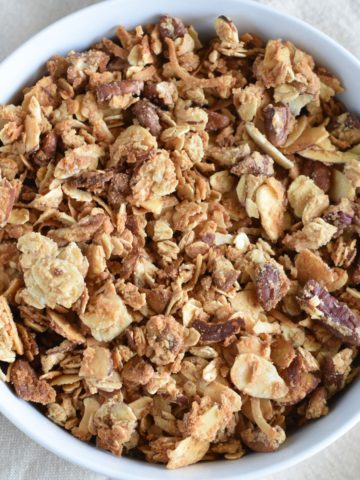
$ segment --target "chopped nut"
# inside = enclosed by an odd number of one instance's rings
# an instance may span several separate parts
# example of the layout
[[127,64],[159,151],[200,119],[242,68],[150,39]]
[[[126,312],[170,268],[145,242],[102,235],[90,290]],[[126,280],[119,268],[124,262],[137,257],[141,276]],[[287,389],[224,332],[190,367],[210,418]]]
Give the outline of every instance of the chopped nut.
[[248,122],[245,126],[246,130],[249,135],[260,147],[263,150],[274,159],[274,161],[284,168],[289,169],[293,168],[293,163],[271,144],[267,139],[252,123]]
[[211,132],[221,130],[225,128],[230,124],[230,120],[227,116],[217,112],[208,110],[208,121],[206,126],[206,130]]
[[275,367],[267,360],[252,353],[244,353],[237,356],[230,372],[231,380],[238,389],[251,396],[259,398],[278,399],[283,397],[287,394],[288,389],[283,379],[279,376]]
[[112,97],[120,95],[125,95],[129,94],[139,96],[145,84],[141,81],[135,80],[121,80],[99,85],[96,89],[96,93],[98,102],[102,102],[110,100]]
[[265,263],[257,266],[255,273],[255,283],[258,297],[260,302],[266,311],[272,310],[286,294],[289,289],[289,282],[281,268],[271,263]]
[[17,395],[25,400],[46,405],[55,401],[56,393],[54,389],[44,380],[38,379],[38,378],[29,363],[24,360],[16,360],[11,369],[10,378],[11,383],[14,385]]
[[148,129],[152,135],[156,137],[160,135],[162,128],[159,121],[159,117],[154,106],[149,102],[145,100],[140,100],[132,106],[132,111],[135,117],[138,121],[140,125]]
[[270,156],[261,154],[255,151],[251,155],[247,156],[240,162],[232,167],[230,171],[236,176],[240,176],[246,174],[270,176],[274,175],[273,161]]
[[201,335],[200,340],[203,343],[216,343],[224,341],[228,338],[235,334],[239,332],[241,327],[243,323],[242,319],[238,318],[233,319],[218,323],[208,323],[204,321],[200,320],[196,320],[192,323],[192,327],[199,331]]
[[67,185],[73,188],[77,188],[92,192],[98,194],[103,192],[106,184],[108,182],[113,178],[113,172],[109,171],[105,172],[99,171],[90,171],[81,173],[77,176],[67,181]]
[[160,16],[159,28],[159,32],[162,39],[167,38],[175,39],[184,36],[187,30],[182,20],[176,17],[166,15]]
[[328,193],[330,189],[331,183],[331,169],[327,166],[319,162],[307,160],[303,163],[302,174],[307,176],[311,178],[318,187],[323,190],[324,193]]
[[360,318],[344,303],[339,301],[327,292],[320,284],[313,280],[309,280],[306,284],[299,298],[300,305],[304,310],[310,314],[311,318],[318,320],[336,336],[346,343],[353,345],[360,345]]
[[280,105],[280,106],[268,104],[263,111],[265,122],[265,126],[267,137],[273,145],[277,147],[282,146],[285,142],[289,133],[290,129],[290,118],[291,120],[289,109],[288,107]]

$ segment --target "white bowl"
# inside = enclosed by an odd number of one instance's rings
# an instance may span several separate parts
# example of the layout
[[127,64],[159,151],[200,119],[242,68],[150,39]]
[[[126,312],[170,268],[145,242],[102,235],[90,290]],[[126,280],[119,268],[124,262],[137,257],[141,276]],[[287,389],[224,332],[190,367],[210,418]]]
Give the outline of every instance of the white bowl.
[[[251,31],[265,38],[282,38],[290,40],[313,55],[317,61],[325,66],[343,81],[346,91],[341,97],[350,110],[360,113],[360,96],[357,91],[360,74],[360,62],[333,40],[305,23],[262,5],[246,0],[181,0],[169,2],[169,0],[109,0],[76,12],[46,28],[24,44],[0,65],[0,103],[10,102],[24,85],[28,85],[39,76],[45,62],[54,54],[64,54],[73,49],[84,49],[104,36],[111,36],[117,24],[123,24],[128,27],[156,20],[161,13],[169,13],[180,17],[189,23],[193,23],[201,34],[213,33],[213,21],[217,15],[223,14],[232,18],[242,32]],[[268,454],[251,454],[237,461],[221,461],[199,464],[175,471],[168,471],[162,466],[149,464],[125,458],[119,458],[80,441],[52,423],[32,406],[16,397],[5,384],[0,383],[0,411],[20,429],[39,444],[65,459],[96,472],[121,480],[158,480],[160,476],[164,480],[233,479],[252,480],[278,471],[296,464],[326,447],[355,425],[360,419],[360,382],[356,381],[333,405],[328,416],[305,426],[288,438],[286,442],[278,451]]]

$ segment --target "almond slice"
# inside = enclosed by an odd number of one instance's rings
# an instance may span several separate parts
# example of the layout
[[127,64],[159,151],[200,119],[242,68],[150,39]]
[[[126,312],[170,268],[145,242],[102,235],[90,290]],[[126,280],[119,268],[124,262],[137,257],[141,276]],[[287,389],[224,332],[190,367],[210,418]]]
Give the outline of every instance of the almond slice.
[[250,353],[244,353],[237,356],[231,369],[230,376],[232,381],[237,388],[244,393],[258,398],[273,399],[275,400],[284,397],[288,392],[288,388],[283,380],[279,375],[274,365],[269,361],[257,355]]
[[274,161],[284,168],[289,169],[293,168],[294,163],[287,158],[275,147],[271,144],[265,136],[257,129],[253,123],[247,122],[245,125],[246,130],[249,135],[255,143],[274,159]]

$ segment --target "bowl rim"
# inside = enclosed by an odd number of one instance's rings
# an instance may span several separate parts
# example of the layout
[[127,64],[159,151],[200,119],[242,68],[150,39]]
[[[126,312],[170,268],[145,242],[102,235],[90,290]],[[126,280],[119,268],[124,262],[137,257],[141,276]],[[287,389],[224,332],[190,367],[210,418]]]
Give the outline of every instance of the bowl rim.
[[[20,430],[37,443],[58,456],[70,462],[103,475],[130,480],[143,480],[145,472],[149,480],[157,478],[160,472],[167,480],[181,480],[183,473],[191,480],[208,473],[207,463],[196,464],[196,474],[187,475],[190,467],[184,470],[168,471],[162,466],[141,462],[142,468],[130,468],[141,464],[125,457],[117,467],[121,472],[110,465],[112,459],[116,458],[109,453],[96,448],[77,439],[53,423],[30,404],[16,397],[5,383],[0,382],[0,412]],[[324,449],[353,427],[360,421],[360,409],[336,424],[336,428],[328,429],[324,437],[308,448],[296,450],[296,441],[291,455],[276,462],[259,467],[256,471],[240,472],[235,468],[231,468],[232,472],[223,475],[225,479],[234,480],[241,474],[242,480],[251,480],[275,473],[295,465]],[[28,39],[17,48],[0,63],[0,78],[5,75],[7,70],[34,44],[43,38],[45,39],[54,28],[65,27],[67,23],[85,16],[99,12],[110,5],[123,5],[128,0],[105,0],[78,10],[52,23]],[[344,57],[360,71],[360,61],[351,53],[327,35],[304,21],[275,9],[268,5],[257,3],[252,0],[231,0],[234,4],[238,3],[260,14],[270,14],[300,29],[306,34],[307,32],[323,41],[340,55]],[[355,388],[360,391],[360,380],[343,394],[349,402],[356,399]],[[23,417],[17,416],[19,412],[28,416],[29,422],[23,422]],[[65,444],[75,448],[65,448],[58,442],[59,438],[64,440]],[[266,454],[255,454],[259,460]],[[99,462],[100,458],[104,460],[108,458],[109,462]],[[221,461],[225,465],[237,463]],[[197,0],[204,3],[213,0]],[[43,435],[44,429],[49,435]],[[40,428],[33,428],[35,423]],[[84,454],[78,456],[79,451]],[[156,2],[152,5],[156,8]],[[341,413],[336,416],[341,417]]]

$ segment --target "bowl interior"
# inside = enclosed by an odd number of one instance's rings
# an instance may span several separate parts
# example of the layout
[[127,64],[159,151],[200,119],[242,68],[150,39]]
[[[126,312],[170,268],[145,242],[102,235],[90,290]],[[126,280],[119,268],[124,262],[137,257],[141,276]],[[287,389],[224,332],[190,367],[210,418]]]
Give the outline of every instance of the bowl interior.
[[[244,0],[222,0],[221,4],[212,0],[183,0],[169,4],[168,0],[134,0],[130,2],[123,0],[109,0],[77,12],[45,29],[23,45],[0,65],[1,88],[0,93],[0,103],[5,103],[16,97],[20,89],[38,78],[46,61],[54,54],[65,54],[72,49],[80,50],[86,48],[104,36],[113,36],[115,27],[120,23],[128,27],[155,21],[160,13],[169,13],[180,17],[197,28],[201,36],[211,36],[214,32],[213,21],[220,13],[233,19],[241,32],[250,31],[264,38],[287,38],[314,56],[317,61],[339,77],[347,90],[340,97],[351,111],[360,113],[360,97],[357,93],[360,74],[360,63],[348,52],[328,37],[300,21],[282,14],[262,5]],[[290,436],[282,448],[271,454],[259,454],[249,455],[238,461],[223,461],[199,464],[177,471],[167,471],[161,466],[148,464],[125,458],[120,459],[79,441],[55,425],[29,404],[17,398],[5,384],[0,383],[0,411],[19,428],[44,447],[68,460],[113,478],[158,480],[160,474],[166,480],[194,480],[205,476],[209,479],[230,478],[254,479],[290,466],[315,453],[329,444],[353,426],[360,418],[358,403],[360,384],[358,380],[335,402],[328,416],[316,422],[309,424]]]

